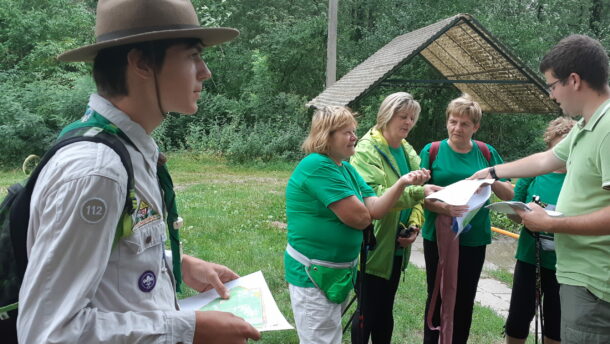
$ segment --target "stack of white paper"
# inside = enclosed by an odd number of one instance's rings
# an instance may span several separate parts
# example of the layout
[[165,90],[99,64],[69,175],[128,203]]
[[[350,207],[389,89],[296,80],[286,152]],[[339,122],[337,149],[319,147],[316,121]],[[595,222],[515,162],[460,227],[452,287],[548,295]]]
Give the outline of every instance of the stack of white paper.
[[478,180],[462,180],[447,186],[443,189],[428,196],[425,198],[437,200],[453,205],[468,205],[469,209],[462,217],[455,218],[458,224],[458,235],[462,232],[464,228],[471,220],[491,195],[491,185],[495,179],[480,179]]

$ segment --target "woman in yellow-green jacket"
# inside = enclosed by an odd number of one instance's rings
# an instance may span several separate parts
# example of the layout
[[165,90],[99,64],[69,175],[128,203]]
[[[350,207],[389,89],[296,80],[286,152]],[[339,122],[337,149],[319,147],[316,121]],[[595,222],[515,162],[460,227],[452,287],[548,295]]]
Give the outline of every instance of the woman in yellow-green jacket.
[[[439,188],[433,185],[407,187],[395,205],[395,209],[379,220],[374,220],[374,231],[377,242],[376,248],[368,253],[365,274],[359,273],[358,279],[363,278],[365,292],[357,311],[364,315],[364,331],[361,331],[359,321],[354,320],[352,326],[352,343],[368,343],[370,336],[374,344],[390,343],[393,329],[393,318],[392,314],[394,299],[398,286],[400,274],[406,267],[410,256],[410,246],[415,239],[423,222],[423,197]],[[407,92],[399,92],[390,95],[383,101],[378,112],[376,125],[359,140],[356,150],[350,161],[353,166],[379,197],[404,174],[420,169],[420,158],[412,147],[405,139],[417,121],[420,111],[420,104]],[[358,293],[360,281],[356,283]],[[414,229],[409,234],[408,228]]]

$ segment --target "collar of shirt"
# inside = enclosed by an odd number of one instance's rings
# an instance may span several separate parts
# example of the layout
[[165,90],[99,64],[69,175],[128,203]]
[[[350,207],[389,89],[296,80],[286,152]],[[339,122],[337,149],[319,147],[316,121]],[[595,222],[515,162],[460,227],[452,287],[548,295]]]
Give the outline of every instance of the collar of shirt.
[[156,170],[158,155],[158,148],[153,138],[147,134],[143,127],[137,123],[131,120],[129,116],[114,106],[111,102],[97,94],[91,94],[88,105],[98,113],[109,120],[128,136],[137,149],[143,156],[146,161],[152,168]]
[[591,118],[585,125],[584,120],[584,118],[579,121],[578,125],[582,130],[593,131],[596,125],[600,120],[608,111],[610,108],[610,99],[609,99],[599,106],[592,117]]

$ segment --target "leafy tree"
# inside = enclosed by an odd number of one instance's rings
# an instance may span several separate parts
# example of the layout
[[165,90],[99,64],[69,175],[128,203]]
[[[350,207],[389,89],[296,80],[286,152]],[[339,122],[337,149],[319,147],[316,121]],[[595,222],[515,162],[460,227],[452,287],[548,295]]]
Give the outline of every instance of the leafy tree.
[[[293,2],[285,0],[192,0],[203,25],[235,27],[242,33],[237,40],[203,51],[214,77],[205,84],[207,92],[202,96],[198,113],[194,116],[171,116],[155,133],[161,147],[167,150],[183,149],[206,150],[226,155],[235,161],[268,160],[275,157],[293,159],[300,157],[299,146],[308,129],[311,112],[303,105],[325,88],[327,0]],[[8,144],[0,147],[0,165],[15,166],[29,153],[41,153],[63,125],[79,117],[84,110],[88,93],[94,91],[89,65],[84,63],[59,63],[54,57],[61,52],[94,41],[95,0],[0,0],[0,105],[5,110],[0,116],[0,131]],[[459,13],[470,13],[536,72],[541,57],[561,38],[571,33],[583,33],[599,39],[605,47],[610,47],[610,4],[604,0],[436,0],[377,0],[342,0],[339,4],[337,49],[338,53],[337,70],[339,78],[397,36]],[[411,92],[422,105],[421,117],[409,140],[419,150],[425,143],[446,137],[444,113],[447,102],[459,94],[454,87],[410,87],[379,87],[352,106],[359,112],[360,133],[372,126],[380,103],[389,93],[404,90]],[[511,159],[541,149],[540,132],[551,116],[502,114],[485,116],[478,138],[500,147],[505,158]],[[397,77],[408,79],[434,79],[440,76],[419,56],[397,72]]]

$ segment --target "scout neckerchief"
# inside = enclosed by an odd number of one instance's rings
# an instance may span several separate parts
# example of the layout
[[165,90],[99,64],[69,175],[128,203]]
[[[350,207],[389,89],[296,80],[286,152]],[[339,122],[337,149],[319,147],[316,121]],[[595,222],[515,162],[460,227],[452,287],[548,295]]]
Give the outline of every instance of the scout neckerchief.
[[[182,280],[181,275],[181,253],[179,231],[174,225],[178,218],[177,206],[175,200],[175,193],[173,189],[173,183],[164,160],[162,163],[157,165],[157,175],[162,192],[167,215],[166,221],[169,235],[172,254],[172,261],[173,273],[175,280],[176,291],[180,293]],[[99,127],[106,131],[110,132],[119,136],[131,144],[131,140],[115,125],[89,107],[81,120],[72,123],[63,129],[60,136],[71,130],[81,127]]]
[[163,163],[157,166],[157,176],[163,193],[164,201],[167,213],[167,223],[171,249],[172,253],[172,261],[173,271],[176,282],[176,289],[179,293],[181,290],[181,259],[182,253],[179,234],[179,227],[175,226],[178,220],[178,214],[175,194],[173,186],[173,182],[165,161]]

